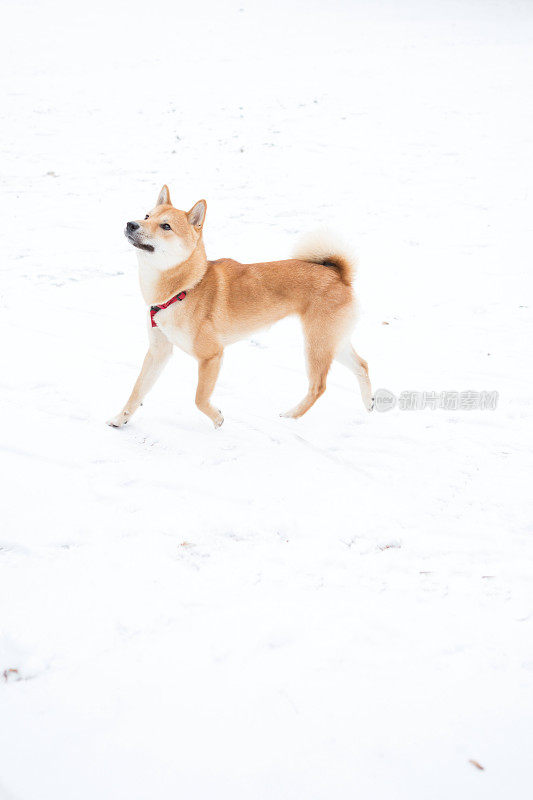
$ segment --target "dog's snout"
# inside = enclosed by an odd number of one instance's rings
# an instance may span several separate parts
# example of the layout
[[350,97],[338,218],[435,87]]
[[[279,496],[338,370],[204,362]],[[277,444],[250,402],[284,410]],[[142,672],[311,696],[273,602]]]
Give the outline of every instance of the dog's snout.
[[136,230],[140,227],[138,223],[132,221],[128,221],[126,226],[127,230],[127,231],[132,232]]

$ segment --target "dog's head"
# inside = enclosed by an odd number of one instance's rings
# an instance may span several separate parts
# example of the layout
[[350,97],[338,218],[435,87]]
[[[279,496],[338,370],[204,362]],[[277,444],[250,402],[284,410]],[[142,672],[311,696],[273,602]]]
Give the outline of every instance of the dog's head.
[[164,185],[158,197],[156,206],[141,220],[127,222],[124,233],[129,242],[141,251],[148,261],[160,268],[167,268],[183,262],[191,255],[201,236],[206,213],[206,200],[200,200],[187,212],[174,208],[171,203],[168,187]]

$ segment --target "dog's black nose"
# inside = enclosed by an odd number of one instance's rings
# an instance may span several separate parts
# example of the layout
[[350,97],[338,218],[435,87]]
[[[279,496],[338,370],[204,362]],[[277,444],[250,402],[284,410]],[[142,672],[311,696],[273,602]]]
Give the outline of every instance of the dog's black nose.
[[138,223],[132,221],[128,221],[126,227],[129,232],[132,232],[136,230],[140,227]]

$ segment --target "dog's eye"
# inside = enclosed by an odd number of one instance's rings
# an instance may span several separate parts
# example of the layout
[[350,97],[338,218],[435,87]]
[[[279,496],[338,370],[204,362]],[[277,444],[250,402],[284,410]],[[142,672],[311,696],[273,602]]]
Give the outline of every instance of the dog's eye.
[[168,223],[164,223],[160,225],[161,228],[165,230],[170,230],[171,228],[171,227]]
[[149,218],[149,215],[147,214],[144,219],[145,219],[145,220]]

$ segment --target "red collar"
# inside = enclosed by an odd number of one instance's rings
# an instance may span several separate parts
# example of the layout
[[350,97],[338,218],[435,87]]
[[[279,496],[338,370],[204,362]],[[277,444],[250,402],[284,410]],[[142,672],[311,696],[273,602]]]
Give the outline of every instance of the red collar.
[[165,309],[177,301],[182,301],[186,295],[186,291],[182,291],[165,303],[160,305],[155,305],[150,307],[150,311],[151,323],[152,327],[156,327],[157,324],[154,318],[155,314],[161,310]]

